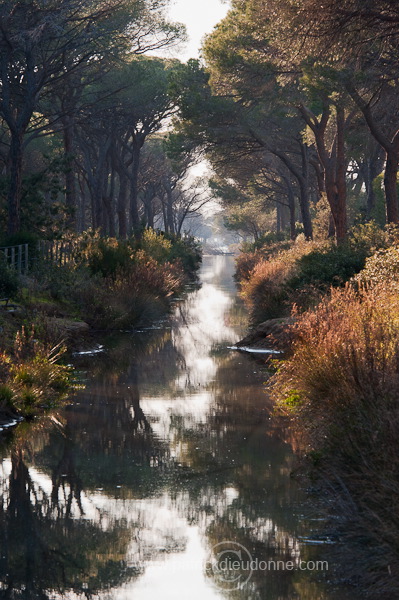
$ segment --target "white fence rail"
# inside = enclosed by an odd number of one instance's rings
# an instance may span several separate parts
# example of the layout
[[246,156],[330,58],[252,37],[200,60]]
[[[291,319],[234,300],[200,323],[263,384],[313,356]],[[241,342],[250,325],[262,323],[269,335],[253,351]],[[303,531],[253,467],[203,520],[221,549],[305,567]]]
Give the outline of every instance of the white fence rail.
[[14,269],[20,274],[24,274],[28,272],[29,268],[29,248],[28,244],[21,244],[21,245],[2,247],[0,247],[0,252],[2,252],[5,257],[7,263],[10,267]]

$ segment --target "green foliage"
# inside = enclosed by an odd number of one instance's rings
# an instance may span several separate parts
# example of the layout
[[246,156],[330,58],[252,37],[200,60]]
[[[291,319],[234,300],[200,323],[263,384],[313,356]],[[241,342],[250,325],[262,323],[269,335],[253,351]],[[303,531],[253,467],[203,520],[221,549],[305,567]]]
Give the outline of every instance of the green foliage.
[[12,400],[14,395],[13,391],[9,385],[1,384],[0,385],[0,410],[4,409],[5,408],[11,408],[12,406]]
[[61,363],[61,359],[66,349],[59,345],[48,347],[37,340],[34,328],[29,331],[23,327],[16,335],[12,354],[0,353],[0,366],[5,382],[0,388],[0,409],[10,411],[29,418],[42,410],[53,407],[63,401],[76,386],[73,377],[73,367]]
[[365,255],[353,249],[350,245],[346,245],[336,246],[332,245],[328,248],[320,250],[315,250],[299,258],[297,262],[297,273],[287,281],[287,287],[293,290],[312,285],[316,285],[326,289],[331,286],[339,286],[346,282],[363,268],[365,261]]
[[50,295],[48,296],[57,301],[68,301],[81,280],[86,280],[90,278],[90,273],[88,269],[84,267],[76,268],[73,264],[57,265],[51,261],[45,261],[37,264],[32,272],[35,279],[35,293]]
[[303,401],[302,395],[300,391],[296,390],[289,390],[288,394],[284,399],[283,401],[287,408],[290,409],[298,409]]
[[[70,167],[68,160],[61,157],[51,149],[52,153],[38,156],[38,152],[33,151],[29,158],[34,164],[39,163],[38,170],[32,173],[24,173],[22,181],[21,204],[21,230],[26,232],[50,239],[59,235],[60,229],[65,232],[70,215],[65,205],[63,196],[64,186],[63,180],[66,172]],[[8,188],[9,184],[7,178],[0,178],[0,212],[5,220]]]
[[192,236],[183,238],[181,236],[169,234],[164,234],[172,243],[172,244],[169,256],[169,260],[171,263],[178,262],[180,263],[186,275],[191,279],[195,279],[197,270],[198,270],[202,261],[202,256],[201,245]]
[[115,277],[119,271],[127,269],[132,260],[132,250],[126,242],[119,241],[114,238],[105,238],[93,237],[88,243],[84,251],[84,259],[86,266],[90,269],[91,274],[96,275],[98,274],[104,277]]
[[69,312],[86,321],[95,328],[129,327],[152,323],[168,310],[170,297],[181,289],[188,278],[194,278],[201,260],[200,245],[192,238],[183,238],[147,229],[140,240],[119,241],[113,238],[100,238],[97,232],[85,232],[76,242],[74,261],[66,265],[57,265],[49,261],[42,261],[35,269],[36,280],[34,294],[39,295],[46,294],[55,300],[60,301],[67,307]]
[[3,253],[0,250],[0,297],[13,297],[17,294],[19,287],[19,279],[17,274],[14,270],[9,267]]
[[170,256],[172,247],[172,242],[160,233],[158,233],[152,229],[146,229],[143,233],[139,245],[144,252],[159,263],[162,264],[170,260]]
[[257,322],[281,316],[289,312],[289,306],[295,304],[302,310],[309,308],[320,300],[320,296],[332,287],[338,287],[343,285],[363,269],[367,257],[374,253],[376,248],[381,248],[392,242],[397,234],[393,231],[383,230],[373,222],[353,227],[347,243],[337,246],[331,242],[307,242],[297,239],[296,243],[282,242],[272,245],[266,244],[256,251],[244,252],[238,258],[236,264],[236,278],[241,283],[242,294],[250,309],[253,321]]
[[169,263],[160,264],[154,259],[150,257],[142,250],[138,250],[128,268],[120,272],[114,277],[103,278],[98,276],[82,279],[78,285],[74,287],[71,295],[74,303],[78,306],[80,314],[92,327],[103,329],[150,325],[167,311],[169,306],[169,298],[181,288],[184,282],[183,274],[179,265],[174,266]]

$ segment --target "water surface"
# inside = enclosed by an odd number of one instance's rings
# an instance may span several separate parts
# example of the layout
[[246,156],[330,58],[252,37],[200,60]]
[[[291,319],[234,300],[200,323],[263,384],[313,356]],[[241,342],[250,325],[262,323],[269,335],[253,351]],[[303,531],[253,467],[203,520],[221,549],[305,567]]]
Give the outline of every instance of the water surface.
[[[335,568],[316,573],[298,566],[324,559],[323,547],[309,541],[322,518],[291,473],[295,462],[290,447],[270,416],[271,406],[264,387],[268,374],[263,360],[227,349],[243,336],[247,325],[244,308],[238,300],[232,275],[235,268],[232,257],[205,257],[201,275],[202,286],[176,302],[172,317],[152,330],[114,335],[104,342],[105,352],[76,358],[77,364],[87,375],[87,388],[77,394],[74,404],[33,425],[22,424],[16,431],[2,438],[0,508],[0,598],[77,599],[96,597],[112,600],[151,600],[155,598],[180,600],[255,599],[278,600],[342,600],[350,597],[326,584]],[[230,559],[238,556],[240,568],[220,569],[220,553]],[[246,570],[244,559],[248,555],[255,562]],[[293,569],[281,568],[292,563]]]

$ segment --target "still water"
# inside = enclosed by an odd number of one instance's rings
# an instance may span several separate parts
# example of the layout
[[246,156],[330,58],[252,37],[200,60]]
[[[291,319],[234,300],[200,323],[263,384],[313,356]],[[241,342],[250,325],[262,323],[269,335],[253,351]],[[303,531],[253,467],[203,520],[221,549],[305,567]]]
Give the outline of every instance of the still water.
[[70,406],[33,425],[23,425],[0,441],[0,598],[68,599],[151,600],[156,598],[182,600],[258,599],[275,600],[334,600],[352,597],[336,592],[327,583],[335,571],[332,564],[315,574],[314,564],[324,559],[324,547],[310,538],[320,525],[321,516],[291,474],[294,463],[291,448],[270,417],[271,407],[263,385],[269,375],[263,362],[227,348],[243,336],[247,323],[233,283],[234,260],[230,257],[206,257],[201,271],[201,286],[176,303],[171,318],[155,329],[106,339],[104,353],[75,359],[88,382]]

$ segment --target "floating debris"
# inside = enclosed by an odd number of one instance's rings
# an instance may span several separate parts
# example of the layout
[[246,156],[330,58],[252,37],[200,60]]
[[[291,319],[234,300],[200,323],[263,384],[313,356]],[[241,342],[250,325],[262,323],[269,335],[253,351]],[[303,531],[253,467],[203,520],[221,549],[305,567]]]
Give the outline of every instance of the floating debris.
[[279,355],[283,354],[283,351],[271,349],[261,348],[256,348],[236,346],[229,346],[228,349],[233,350],[241,351],[250,353],[263,354],[275,354]]
[[328,545],[335,544],[334,540],[328,537],[310,538],[302,536],[298,536],[299,541],[302,543],[312,545]]
[[88,356],[97,355],[95,354],[103,353],[105,350],[103,345],[98,345],[96,348],[84,351],[81,351],[73,352],[73,356]]
[[14,427],[20,423],[23,419],[22,417],[18,417],[14,419],[5,423],[1,423],[0,426],[0,432],[1,432],[7,429]]

